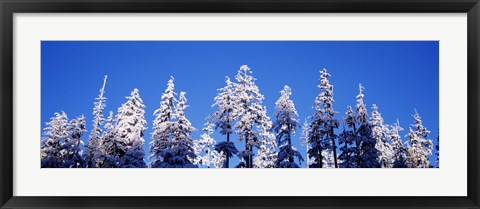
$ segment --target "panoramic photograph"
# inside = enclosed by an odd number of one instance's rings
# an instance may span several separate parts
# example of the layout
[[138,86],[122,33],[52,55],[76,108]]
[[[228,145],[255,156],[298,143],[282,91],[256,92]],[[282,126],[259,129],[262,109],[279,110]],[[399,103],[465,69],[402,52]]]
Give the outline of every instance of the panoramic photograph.
[[40,168],[304,168],[440,168],[439,119],[439,41],[41,41],[41,109]]

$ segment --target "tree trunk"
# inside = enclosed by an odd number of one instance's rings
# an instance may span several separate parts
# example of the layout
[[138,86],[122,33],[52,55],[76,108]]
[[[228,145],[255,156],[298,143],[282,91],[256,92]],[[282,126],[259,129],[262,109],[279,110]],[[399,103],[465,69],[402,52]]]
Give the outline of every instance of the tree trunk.
[[[226,158],[224,166],[224,168],[229,168],[229,162],[230,154],[228,153],[226,153]],[[227,133],[227,142],[229,142],[230,137],[230,133]]]
[[337,159],[337,154],[336,150],[335,137],[333,137],[333,129],[332,127],[330,133],[332,137],[331,137],[333,148],[334,160],[335,168],[338,168]]
[[[291,146],[291,141],[290,132],[288,132],[287,136],[288,142],[287,140],[289,148],[291,148],[292,144]],[[290,155],[288,160],[289,160],[290,163],[293,163],[294,162],[294,158]]]
[[356,124],[353,124],[354,133],[355,139],[355,145],[357,149],[356,148],[357,152],[356,154],[355,152],[355,157],[357,165],[356,163],[355,167],[357,168],[361,168],[362,165],[361,164],[360,157],[361,153],[360,149],[360,145],[357,139],[358,138],[357,135],[358,135],[357,131]]
[[249,156],[250,163],[248,164],[250,164],[250,168],[253,168],[253,151],[253,147],[254,146],[250,145],[249,146],[250,151],[252,154],[250,155]]
[[248,154],[247,156],[247,154],[249,150],[248,140],[248,136],[249,135],[245,134],[245,154],[244,158],[245,160],[246,168],[250,168],[250,158]]
[[[318,150],[318,160],[317,158],[318,163],[316,164],[318,164],[318,168],[323,168],[323,159],[321,146]],[[318,144],[320,144],[320,139],[319,138],[315,139],[319,142]]]

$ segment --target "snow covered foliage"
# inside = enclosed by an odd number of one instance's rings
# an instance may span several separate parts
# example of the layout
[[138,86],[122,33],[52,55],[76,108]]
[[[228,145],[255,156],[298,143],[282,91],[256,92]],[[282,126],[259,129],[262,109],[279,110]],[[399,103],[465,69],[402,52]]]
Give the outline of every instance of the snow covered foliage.
[[276,167],[298,168],[299,164],[295,160],[296,157],[299,162],[303,161],[302,155],[293,147],[292,142],[292,135],[295,134],[296,129],[299,125],[297,118],[298,114],[294,104],[290,97],[292,93],[289,86],[284,86],[284,89],[280,91],[281,97],[276,101],[275,106],[276,111],[275,114],[275,121],[273,124],[273,129],[276,134],[276,141],[279,146],[279,151],[277,160],[275,163]]
[[229,167],[229,161],[232,156],[238,153],[238,151],[235,146],[233,142],[230,141],[231,134],[233,133],[233,122],[235,121],[236,113],[236,103],[237,99],[234,93],[235,89],[235,83],[232,82],[228,76],[225,79],[226,84],[225,87],[218,89],[219,93],[214,99],[214,103],[211,107],[218,107],[217,111],[210,116],[211,120],[215,125],[215,129],[220,130],[219,132],[223,135],[226,135],[226,141],[220,142],[215,146],[215,150],[216,150],[225,154],[225,162],[224,167],[227,168]]
[[158,167],[169,168],[194,168],[199,167],[192,162],[196,157],[193,145],[193,140],[191,134],[195,129],[185,115],[185,110],[188,106],[186,104],[187,101],[185,92],[180,92],[179,98],[174,108],[174,111],[172,115],[172,119],[173,121],[171,125],[172,130],[172,141],[167,145],[168,147],[162,151],[161,156],[163,160],[159,163]]
[[229,160],[229,157],[232,157],[234,155],[238,154],[239,151],[238,151],[233,142],[228,141],[224,141],[216,144],[214,148],[215,150],[216,151],[225,155],[224,157],[225,159],[224,163],[223,168],[229,168],[229,163],[228,165]]
[[214,132],[214,125],[211,123],[206,123],[203,131],[205,132],[201,136],[201,140],[194,141],[194,150],[197,157],[192,160],[196,165],[201,165],[206,166],[209,168],[213,167],[216,168],[220,168],[224,166],[225,155],[221,152],[217,152],[214,148],[216,141],[211,136]]
[[343,130],[341,134],[339,134],[339,143],[341,146],[340,151],[341,149],[341,153],[339,156],[340,163],[340,167],[345,168],[356,168],[358,160],[358,155],[359,151],[357,147],[356,118],[355,114],[351,106],[348,106],[347,109],[346,116],[343,120]]
[[245,150],[240,151],[238,155],[240,158],[244,158],[244,165],[238,166],[237,167],[253,168],[253,152],[254,147],[258,147],[259,133],[255,126],[256,124],[260,127],[265,119],[266,114],[262,104],[264,97],[260,92],[258,87],[255,83],[255,79],[252,75],[252,71],[246,64],[240,67],[235,78],[237,82],[234,92],[236,96],[235,106],[236,108],[236,117],[237,121],[234,127],[240,141],[245,141]]
[[272,129],[272,123],[269,118],[266,114],[266,108],[265,106],[261,116],[258,127],[260,131],[259,138],[257,155],[253,158],[253,167],[258,168],[273,168],[276,166],[277,156],[275,139],[275,135],[269,131]]
[[150,158],[154,158],[150,166],[154,168],[189,168],[198,167],[193,163],[196,158],[193,141],[190,133],[195,130],[185,115],[185,109],[189,106],[185,105],[187,101],[185,92],[181,92],[178,101],[175,97],[176,93],[174,91],[174,79],[172,76],[167,84],[167,88],[162,96],[159,109],[155,110],[154,114],[156,117],[153,124],[152,141],[150,147]]
[[101,140],[99,144],[99,152],[95,155],[96,163],[95,167],[102,168],[115,168],[120,167],[120,162],[119,158],[120,154],[124,152],[122,149],[123,147],[120,141],[117,140],[117,132],[115,128],[115,120],[114,115],[111,110],[107,119],[104,126],[104,131],[102,135]]
[[323,157],[322,162],[323,168],[335,168],[335,164],[333,151],[329,149],[326,149],[322,150],[322,155]]
[[308,152],[309,148],[309,141],[308,137],[309,129],[309,125],[306,119],[305,119],[303,124],[301,128],[302,130],[301,134],[300,139],[302,145],[305,146],[305,153],[306,167],[309,168],[310,166],[310,162],[315,161],[315,160],[311,159],[314,157],[309,156]]
[[382,168],[391,168],[393,165],[393,149],[387,136],[387,128],[381,115],[376,104],[373,104],[372,109],[371,118],[370,116],[369,122],[371,126],[372,132],[372,137],[376,142],[375,147],[380,153],[378,157],[379,158],[379,162]]
[[103,130],[101,128],[105,120],[103,115],[103,111],[106,106],[105,88],[107,79],[106,74],[104,77],[103,84],[99,92],[98,96],[95,100],[93,111],[93,118],[92,125],[93,127],[89,139],[89,141],[86,147],[86,153],[87,167],[91,168],[96,167],[96,160],[95,156],[99,156],[100,152],[98,148],[99,148],[100,138],[102,135]]
[[415,109],[413,117],[415,121],[411,126],[409,133],[407,134],[408,138],[406,143],[408,144],[407,151],[407,160],[409,167],[414,168],[430,168],[430,162],[428,157],[432,154],[432,141],[429,139],[427,139],[430,133],[430,131],[423,126],[421,118]]
[[152,142],[150,142],[150,156],[153,160],[151,163],[151,167],[155,168],[163,166],[167,165],[162,163],[163,158],[166,154],[167,149],[171,148],[173,141],[173,136],[175,129],[174,127],[173,116],[175,104],[178,101],[175,97],[176,93],[174,91],[174,78],[170,77],[166,89],[161,97],[160,107],[156,110],[154,112],[155,119],[154,119],[153,123]]
[[407,168],[408,166],[407,162],[406,161],[406,150],[404,146],[400,135],[399,132],[403,130],[403,128],[399,126],[399,122],[397,119],[397,122],[390,126],[387,130],[387,138],[390,140],[393,152],[393,168]]
[[368,120],[368,113],[365,105],[363,101],[364,96],[363,92],[364,88],[360,83],[359,86],[359,94],[357,95],[356,114],[357,129],[356,132],[356,142],[358,151],[357,156],[357,167],[362,168],[378,168],[382,166],[379,162],[379,155],[381,154],[376,147],[377,141],[373,136],[372,130],[372,126]]
[[144,160],[144,132],[146,129],[146,122],[144,118],[145,106],[139,94],[139,90],[135,88],[132,92],[130,96],[126,97],[127,101],[119,108],[116,118],[116,137],[117,145],[120,149],[119,158],[119,165],[123,168],[143,168],[147,166]]
[[326,69],[320,70],[320,84],[318,85],[320,92],[315,99],[314,104],[315,114],[309,117],[312,121],[310,124],[308,136],[310,147],[308,151],[308,155],[313,157],[314,161],[310,163],[310,167],[320,168],[323,167],[324,156],[322,154],[325,150],[334,152],[334,157],[335,167],[337,167],[335,138],[336,140],[337,136],[333,130],[339,127],[339,121],[333,117],[338,113],[333,108],[334,99],[333,98],[333,86],[329,82],[328,77],[330,77]]
[[41,141],[41,168],[75,168],[84,167],[84,160],[82,154],[81,146],[83,146],[83,143],[80,138],[85,131],[85,120],[82,116],[69,122],[67,114],[63,111],[60,113],[55,113],[50,122],[47,123],[47,126],[44,130],[44,136]]
[[45,137],[42,138],[41,145],[41,167],[44,168],[60,167],[64,167],[63,156],[63,145],[69,136],[68,131],[68,118],[64,111],[60,113],[55,113],[50,122],[47,122],[47,127],[43,129],[45,132],[43,133]]
[[[291,88],[285,84],[275,104],[275,113],[267,115],[267,107],[263,105],[265,98],[261,93],[251,70],[247,65],[242,65],[237,72],[234,81],[225,76],[225,86],[218,89],[212,105],[214,112],[208,116],[202,133],[198,133],[186,115],[187,99],[185,92],[175,93],[174,77],[169,78],[166,88],[161,95],[159,106],[153,113],[154,118],[152,125],[148,167],[157,168],[286,168],[300,168],[305,159],[307,168],[430,168],[439,165],[439,137],[435,147],[436,161],[433,166],[429,160],[432,154],[433,144],[419,114],[415,109],[414,122],[409,129],[405,143],[400,135],[403,130],[398,121],[392,125],[386,124],[376,104],[372,105],[371,114],[367,109],[364,99],[364,88],[360,83],[355,106],[347,106],[345,115],[341,118],[332,106],[335,104],[333,86],[329,80],[331,76],[325,68],[320,71],[319,93],[315,98],[313,105],[314,113],[305,119],[300,136],[296,136],[296,130],[300,128],[298,111],[291,98],[292,92]],[[92,117],[87,120],[92,122],[90,134],[85,136],[87,124],[84,115],[69,120],[65,111],[55,113],[43,130],[40,147],[41,168],[146,168],[144,131],[148,128],[145,118],[145,105],[140,97],[139,90],[135,88],[118,109],[117,113],[110,111],[108,117],[104,118],[106,104],[105,89],[108,76],[105,76],[98,95],[95,99]],[[238,164],[232,166],[230,160]],[[217,142],[213,137],[222,139]],[[240,151],[236,146],[243,147]]]
[[64,157],[64,163],[66,168],[80,168],[85,167],[85,160],[83,154],[82,148],[84,144],[82,140],[81,141],[81,137],[86,131],[86,125],[85,118],[83,115],[71,120],[69,124],[69,133],[70,135],[65,142],[64,147],[65,152]]

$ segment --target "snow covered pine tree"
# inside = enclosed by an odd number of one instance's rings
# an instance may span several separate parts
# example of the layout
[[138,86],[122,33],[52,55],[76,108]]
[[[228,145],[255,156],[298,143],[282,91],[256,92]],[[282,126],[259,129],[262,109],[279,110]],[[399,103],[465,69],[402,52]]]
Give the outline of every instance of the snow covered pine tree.
[[274,168],[277,160],[278,154],[276,151],[275,135],[271,131],[272,127],[272,123],[269,118],[266,114],[266,107],[264,107],[264,111],[261,111],[259,117],[259,122],[257,126],[259,130],[259,137],[257,155],[253,159],[253,168]]
[[65,167],[70,168],[81,168],[85,167],[85,161],[82,149],[84,144],[82,140],[81,141],[81,137],[86,131],[86,123],[83,115],[71,120],[69,124],[69,131],[70,137],[65,141],[64,148],[65,152],[64,159]]
[[367,111],[366,106],[363,101],[364,94],[363,93],[364,87],[359,83],[359,93],[357,96],[356,112],[357,118],[356,117],[357,127],[356,139],[357,149],[357,167],[362,168],[380,168],[379,157],[380,153],[376,147],[376,139],[372,137],[372,127],[368,120],[368,115]]
[[172,119],[177,120],[172,124],[173,132],[173,140],[170,148],[169,148],[164,152],[166,153],[163,157],[164,161],[162,162],[165,166],[161,167],[186,168],[194,168],[199,167],[192,162],[196,157],[193,146],[193,140],[191,136],[191,133],[196,130],[191,124],[189,120],[186,117],[184,112],[187,106],[186,103],[187,101],[185,92],[180,92],[178,103],[175,106]]
[[201,135],[201,139],[194,141],[194,148],[197,158],[193,160],[194,164],[207,166],[209,168],[213,167],[217,168],[221,168],[225,165],[224,161],[226,156],[221,152],[217,152],[214,148],[216,141],[211,136],[214,132],[214,124],[207,122],[203,130],[205,132]]
[[357,147],[356,124],[356,117],[353,110],[351,106],[348,106],[347,109],[346,116],[343,120],[343,130],[341,134],[339,134],[339,144],[342,145],[340,149],[341,153],[339,156],[340,163],[340,167],[345,168],[353,168],[357,167],[358,157],[359,152]]
[[320,91],[315,100],[313,106],[315,110],[315,114],[309,117],[313,121],[310,123],[308,139],[309,139],[310,149],[308,150],[308,154],[313,160],[310,165],[311,168],[317,168],[328,167],[323,162],[329,160],[328,156],[324,156],[325,151],[326,153],[333,152],[333,158],[335,167],[338,167],[336,152],[336,145],[335,140],[338,136],[334,133],[334,129],[338,128],[339,124],[338,120],[334,118],[334,115],[339,114],[333,108],[334,99],[333,98],[333,85],[330,84],[328,79],[331,75],[327,73],[325,68],[320,71],[320,83],[318,86]]
[[230,141],[231,135],[233,132],[232,128],[235,120],[236,112],[236,97],[234,93],[235,87],[235,83],[232,82],[228,76],[225,79],[226,84],[225,87],[218,89],[219,93],[214,99],[214,103],[211,107],[218,107],[218,110],[210,116],[211,120],[215,125],[215,129],[220,129],[219,133],[226,136],[226,141],[220,142],[215,145],[215,151],[225,154],[225,161],[224,168],[228,168],[230,159],[234,155],[239,153],[233,142]]
[[410,131],[407,136],[410,138],[407,141],[407,160],[410,168],[430,168],[430,162],[428,157],[432,154],[432,141],[426,138],[429,136],[430,132],[428,129],[423,126],[421,118],[417,111],[415,109],[415,113],[413,116],[415,123],[411,125]]
[[120,167],[120,159],[119,161],[120,154],[122,154],[125,152],[122,149],[123,147],[121,142],[117,136],[117,131],[115,128],[115,119],[111,110],[104,126],[105,130],[101,136],[101,140],[99,144],[99,152],[95,155],[96,163],[95,167],[102,168],[113,168]]
[[93,112],[93,119],[92,123],[93,127],[89,139],[89,141],[86,147],[86,159],[88,168],[94,168],[97,164],[95,156],[100,156],[101,154],[99,150],[100,137],[102,136],[102,130],[101,126],[103,125],[104,121],[103,111],[106,106],[105,88],[107,79],[107,75],[104,76],[103,84],[99,92],[99,96],[95,100]]
[[239,152],[239,157],[244,159],[236,166],[238,167],[253,168],[253,148],[258,146],[259,133],[255,128],[255,124],[261,126],[262,121],[266,121],[263,117],[266,113],[262,106],[262,104],[264,97],[260,92],[255,82],[256,79],[252,76],[252,70],[246,65],[242,65],[235,77],[237,81],[237,85],[235,85],[235,94],[237,97],[235,105],[237,108],[237,113],[236,115],[237,121],[235,125],[235,131],[238,135],[240,141],[245,141],[245,150]]
[[164,163],[164,160],[167,155],[167,150],[172,146],[173,140],[173,136],[174,130],[172,118],[173,118],[174,106],[177,101],[175,97],[176,93],[174,91],[174,78],[175,77],[171,76],[168,82],[167,87],[161,97],[160,107],[154,112],[155,119],[154,119],[153,123],[152,142],[150,142],[150,158],[154,160],[150,163],[152,168],[167,167],[169,163]]
[[369,120],[372,132],[372,138],[376,140],[375,148],[380,152],[379,157],[379,162],[382,168],[391,168],[393,165],[393,149],[387,136],[387,129],[385,125],[384,126],[384,121],[380,113],[376,104],[373,104],[372,109],[372,114]]
[[399,132],[403,130],[403,129],[404,128],[400,127],[398,119],[396,120],[398,121],[391,126],[390,127],[387,132],[387,137],[391,142],[392,147],[393,151],[393,168],[408,168],[408,165],[406,161],[406,150],[404,146],[400,135]]
[[190,168],[197,167],[193,161],[196,157],[191,136],[191,132],[195,130],[194,128],[186,117],[184,111],[187,106],[186,104],[187,100],[184,92],[181,92],[178,101],[175,97],[176,93],[174,91],[174,78],[172,75],[168,82],[167,87],[161,98],[160,107],[154,113],[155,117],[153,124],[152,141],[150,145],[150,158],[154,158],[151,164],[151,168]]
[[52,117],[50,122],[47,123],[47,127],[45,129],[44,136],[41,141],[41,168],[78,168],[84,166],[84,160],[82,154],[81,147],[83,144],[80,138],[85,131],[85,122],[83,116],[73,120],[69,123],[67,114],[63,111],[60,113],[54,113],[54,117]]
[[139,94],[139,90],[135,88],[132,92],[130,96],[126,97],[127,101],[119,108],[116,118],[116,126],[115,128],[117,132],[116,136],[117,144],[120,148],[121,152],[119,155],[119,167],[124,168],[143,168],[147,167],[144,158],[144,144],[143,133],[146,129],[146,122],[144,118],[144,110],[145,106]]
[[297,119],[298,115],[297,111],[293,102],[290,98],[291,93],[292,94],[291,90],[289,86],[285,85],[283,90],[280,91],[281,97],[276,101],[275,106],[276,111],[275,114],[275,121],[273,124],[273,129],[276,133],[276,140],[279,146],[279,151],[277,159],[274,165],[278,168],[298,168],[299,164],[295,162],[295,158],[297,158],[300,164],[303,160],[302,155],[298,152],[296,148],[292,146],[292,135],[295,134],[296,128],[300,125]]

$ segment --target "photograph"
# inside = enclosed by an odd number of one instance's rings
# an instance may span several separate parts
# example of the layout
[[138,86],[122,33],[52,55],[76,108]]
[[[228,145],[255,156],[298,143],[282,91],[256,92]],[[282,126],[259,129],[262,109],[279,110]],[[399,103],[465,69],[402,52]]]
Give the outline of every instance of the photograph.
[[50,41],[41,41],[41,102],[40,168],[222,168],[329,168],[440,168],[439,87],[439,41],[233,41]]

